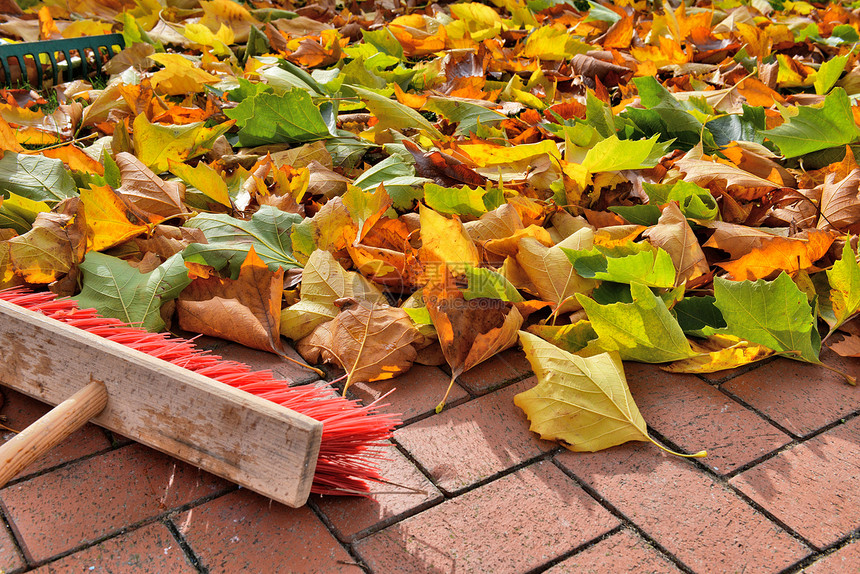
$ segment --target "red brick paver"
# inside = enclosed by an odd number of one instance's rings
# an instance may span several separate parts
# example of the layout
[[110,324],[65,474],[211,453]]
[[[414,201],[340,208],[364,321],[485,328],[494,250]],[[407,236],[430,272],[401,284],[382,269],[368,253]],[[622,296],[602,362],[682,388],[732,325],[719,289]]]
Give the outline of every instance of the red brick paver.
[[148,448],[135,444],[96,457],[77,462],[53,472],[18,483],[0,490],[0,500],[26,550],[37,562],[96,540],[104,536],[182,505],[213,494],[227,487],[227,482]]
[[[15,478],[20,478],[94,453],[110,447],[110,443],[103,431],[94,425],[87,424],[73,434],[66,440],[33,463]],[[8,389],[3,389],[3,394],[5,401],[2,412],[8,419],[2,424],[17,431],[25,428],[49,411],[51,407],[21,393]],[[0,429],[0,442],[12,438],[13,433]]]
[[729,489],[699,471],[691,462],[666,454],[647,443],[629,443],[619,447],[593,454],[565,452],[556,457],[559,461],[599,495],[685,564],[695,571],[720,573],[738,570],[738,564],[753,572],[777,572],[808,555],[810,550],[755,510]]
[[338,537],[342,540],[350,540],[371,529],[375,530],[441,500],[443,495],[421,472],[414,464],[407,459],[392,446],[385,455],[390,459],[379,466],[386,480],[393,484],[379,484],[373,486],[373,491],[381,493],[367,497],[313,496],[315,504],[331,523]]
[[73,572],[116,574],[147,572],[162,572],[174,574],[192,573],[198,571],[188,561],[184,552],[177,541],[163,524],[155,523],[90,547],[84,550],[43,566],[34,571],[38,574],[63,574]]
[[291,509],[245,490],[240,490],[189,510],[174,519],[175,524],[203,565],[210,573],[269,572],[314,573],[324,572],[361,574],[362,570],[340,545],[308,507]]
[[15,570],[24,566],[25,564],[23,559],[15,546],[12,536],[4,525],[0,524],[0,572],[9,572]]
[[525,376],[531,373],[531,367],[522,350],[513,347],[496,355],[459,376],[457,381],[471,393],[477,395],[484,394],[511,380]]
[[497,574],[524,572],[542,565],[615,527],[619,522],[550,462],[544,460],[396,524],[357,543],[354,547],[373,571],[382,573],[471,572],[490,572]]
[[[805,436],[852,413],[860,411],[860,388],[849,385],[842,376],[817,366],[789,360],[777,360],[724,383],[723,388],[758,410],[795,435]],[[821,355],[821,360],[831,366],[842,370],[855,377],[860,377],[860,360],[842,358],[826,348]]]
[[791,438],[756,414],[693,375],[670,375],[654,365],[629,363],[624,367],[631,392],[648,425],[689,453],[707,449],[708,455],[701,462],[721,474],[726,474],[790,442]]
[[644,539],[628,530],[622,530],[565,560],[547,571],[547,574],[599,574],[623,572],[629,572],[657,574],[676,574],[682,572],[677,567]]
[[855,541],[818,560],[807,568],[803,570],[804,574],[855,574],[860,573],[860,541]]
[[535,379],[531,378],[459,406],[448,409],[437,415],[401,429],[395,433],[395,438],[431,475],[437,485],[449,492],[460,490],[539,455],[555,446],[552,442],[543,441],[529,431],[526,417],[513,403],[513,395],[535,386]]
[[[349,387],[355,396],[368,403],[386,395],[382,402],[390,405],[385,411],[401,413],[401,420],[407,424],[421,417],[431,414],[444,396],[450,382],[450,376],[437,367],[414,365],[407,373],[394,379],[370,383],[357,383]],[[461,386],[455,382],[447,401],[449,408],[457,405],[469,396]]]
[[775,457],[733,478],[730,482],[817,547],[823,548],[850,534],[860,523],[860,487],[857,482],[860,472],[860,416],[848,422],[781,453]]

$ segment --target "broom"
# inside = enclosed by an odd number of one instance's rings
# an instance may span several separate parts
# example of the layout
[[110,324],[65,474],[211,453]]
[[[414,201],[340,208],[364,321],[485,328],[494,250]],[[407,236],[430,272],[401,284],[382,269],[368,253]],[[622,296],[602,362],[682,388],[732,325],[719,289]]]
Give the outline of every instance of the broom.
[[275,379],[270,371],[254,371],[243,363],[223,359],[219,356],[197,348],[192,341],[164,333],[152,333],[113,318],[102,317],[93,309],[80,309],[74,300],[57,296],[49,292],[34,292],[24,288],[16,287],[0,291],[0,300],[5,301],[165,361],[182,368],[215,380],[310,417],[322,423],[322,437],[310,492],[326,495],[368,495],[370,482],[384,482],[374,462],[384,459],[383,449],[394,428],[401,423],[398,415],[380,413],[378,401],[364,406],[339,394],[327,383],[290,387],[288,381]]

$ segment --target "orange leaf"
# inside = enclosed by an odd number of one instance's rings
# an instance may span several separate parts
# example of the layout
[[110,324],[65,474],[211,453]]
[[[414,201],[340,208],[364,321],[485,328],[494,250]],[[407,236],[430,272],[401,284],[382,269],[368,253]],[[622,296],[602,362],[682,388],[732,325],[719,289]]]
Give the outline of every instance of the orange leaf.
[[812,267],[814,262],[823,257],[835,239],[830,233],[816,230],[809,230],[807,239],[774,237],[737,260],[717,264],[729,273],[731,279],[738,281],[768,278],[782,271],[792,274]]

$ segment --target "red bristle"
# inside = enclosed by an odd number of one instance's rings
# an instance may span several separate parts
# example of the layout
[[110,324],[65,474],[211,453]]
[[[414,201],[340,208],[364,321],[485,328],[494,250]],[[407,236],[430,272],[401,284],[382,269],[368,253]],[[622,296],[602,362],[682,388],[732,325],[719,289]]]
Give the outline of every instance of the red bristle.
[[380,404],[361,405],[359,401],[346,399],[327,383],[290,387],[288,381],[276,379],[270,371],[253,371],[247,365],[234,361],[224,360],[219,356],[197,348],[191,341],[163,333],[152,333],[116,319],[102,317],[93,309],[79,309],[72,299],[59,299],[52,293],[35,293],[23,288],[12,288],[0,291],[1,299],[166,361],[304,414],[323,423],[322,441],[311,491],[319,494],[336,495],[369,493],[368,481],[377,482],[383,480],[373,462],[384,458],[384,449],[394,427],[400,424],[399,415],[379,413]]

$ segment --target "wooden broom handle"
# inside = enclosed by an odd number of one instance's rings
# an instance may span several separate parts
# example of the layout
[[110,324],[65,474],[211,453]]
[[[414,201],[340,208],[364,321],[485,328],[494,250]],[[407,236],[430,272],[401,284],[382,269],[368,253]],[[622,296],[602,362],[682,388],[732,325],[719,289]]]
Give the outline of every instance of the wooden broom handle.
[[104,409],[108,399],[107,391],[103,382],[95,380],[47,413],[0,447],[0,489],[29,465],[86,423]]

